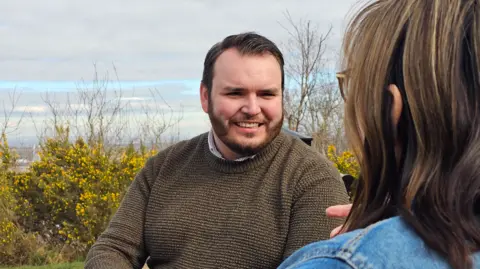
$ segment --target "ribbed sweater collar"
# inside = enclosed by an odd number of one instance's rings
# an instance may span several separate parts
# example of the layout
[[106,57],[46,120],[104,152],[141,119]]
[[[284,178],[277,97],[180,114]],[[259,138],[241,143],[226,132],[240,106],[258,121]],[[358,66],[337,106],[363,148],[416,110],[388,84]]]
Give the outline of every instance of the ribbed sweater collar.
[[268,145],[261,151],[256,154],[255,158],[250,159],[239,162],[231,160],[227,160],[219,158],[212,153],[209,148],[208,141],[208,133],[202,136],[202,142],[203,153],[206,159],[209,166],[213,169],[220,172],[225,173],[242,173],[260,166],[270,162],[275,156],[279,150],[286,140],[286,134],[280,132],[278,136]]

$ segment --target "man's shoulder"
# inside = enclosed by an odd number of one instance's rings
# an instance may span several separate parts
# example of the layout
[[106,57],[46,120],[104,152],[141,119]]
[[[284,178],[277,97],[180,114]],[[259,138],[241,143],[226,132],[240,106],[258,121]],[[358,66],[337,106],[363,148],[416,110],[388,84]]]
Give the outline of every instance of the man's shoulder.
[[282,154],[287,155],[291,160],[305,161],[324,162],[328,162],[327,158],[312,146],[307,144],[299,138],[283,132],[280,135],[284,136],[284,143],[283,147]]
[[[285,262],[280,268],[300,268],[302,264],[307,263],[315,266],[315,259],[320,263],[328,259],[335,259],[340,260],[344,263],[349,265],[353,268],[388,268],[392,266],[404,268],[449,268],[443,259],[426,245],[423,241],[401,217],[393,217],[374,224],[366,228],[357,230],[337,236],[332,239],[309,244],[299,250],[290,257]],[[428,267],[434,263],[437,267]]]
[[340,174],[331,161],[323,154],[312,146],[308,145],[303,141],[296,137],[294,137],[288,134],[281,134],[286,136],[284,145],[285,144],[279,152],[279,158],[284,158],[291,164],[295,166],[296,170],[305,173],[315,174],[316,176],[320,176],[323,174],[337,178],[340,178]]
[[324,197],[329,195],[338,199],[328,205],[333,205],[336,203],[348,203],[349,199],[340,173],[333,163],[325,155],[306,143],[295,137],[285,134],[288,138],[284,139],[284,144],[277,155],[277,157],[280,161],[282,166],[282,171],[287,171],[288,175],[286,180],[291,184],[295,200],[306,192],[317,192],[317,195]]

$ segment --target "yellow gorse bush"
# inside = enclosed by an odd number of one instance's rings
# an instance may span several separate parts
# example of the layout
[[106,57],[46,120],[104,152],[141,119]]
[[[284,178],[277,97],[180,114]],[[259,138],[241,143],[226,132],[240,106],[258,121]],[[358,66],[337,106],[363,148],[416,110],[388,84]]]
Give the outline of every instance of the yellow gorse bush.
[[[149,157],[157,152],[147,151],[144,146],[137,151],[132,145],[112,151],[107,151],[102,143],[86,144],[82,138],[70,142],[68,129],[59,129],[55,137],[45,140],[38,153],[39,160],[31,164],[29,171],[22,173],[11,173],[6,179],[10,184],[0,185],[0,196],[3,190],[8,190],[12,195],[15,201],[12,209],[17,217],[19,225],[26,231],[40,234],[53,245],[66,244],[74,247],[80,257],[83,256],[99,235],[106,227],[112,215],[116,210],[128,186]],[[13,233],[12,223],[4,222],[0,218],[0,238],[9,239],[8,235]]]
[[[4,132],[0,138],[0,205],[0,244],[10,244],[13,240],[13,235],[15,232],[17,227],[14,223],[13,212],[15,201],[8,179],[9,170],[11,166],[15,159],[14,153],[10,150],[6,136]],[[0,254],[7,255],[5,254],[0,247]]]
[[24,233],[17,224],[17,218],[14,213],[16,202],[14,193],[15,191],[9,180],[13,174],[12,168],[14,168],[16,157],[15,152],[10,149],[5,133],[2,133],[0,137],[0,264],[7,265],[13,265],[25,261],[23,256],[19,254],[26,242],[36,238],[34,234],[29,235]]
[[354,178],[358,178],[359,174],[359,169],[360,171],[359,165],[354,155],[351,151],[344,151],[339,154],[337,152],[337,148],[333,145],[329,145],[328,148],[327,155],[328,159],[332,161],[337,169],[343,174],[348,174],[354,177]]

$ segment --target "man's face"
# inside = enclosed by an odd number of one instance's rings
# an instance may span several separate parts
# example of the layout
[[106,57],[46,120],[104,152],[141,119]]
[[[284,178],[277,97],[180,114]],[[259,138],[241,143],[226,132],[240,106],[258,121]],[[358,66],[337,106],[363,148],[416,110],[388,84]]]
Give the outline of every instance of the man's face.
[[228,49],[218,57],[214,67],[214,75],[210,97],[206,86],[201,84],[201,94],[202,108],[209,116],[216,139],[217,146],[222,154],[227,158],[235,158],[255,154],[271,142],[280,132],[283,122],[282,92],[281,85],[281,71],[279,63],[273,55],[267,53],[262,55],[242,55],[235,49]]

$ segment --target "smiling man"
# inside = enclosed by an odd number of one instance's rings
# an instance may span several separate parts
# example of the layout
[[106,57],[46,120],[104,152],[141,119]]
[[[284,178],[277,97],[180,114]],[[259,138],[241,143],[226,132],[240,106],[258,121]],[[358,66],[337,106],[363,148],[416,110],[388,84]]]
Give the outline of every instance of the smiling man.
[[209,116],[212,126],[211,131],[169,147],[149,160],[134,180],[105,232],[98,239],[88,254],[85,268],[141,268],[147,259],[149,268],[275,268],[295,250],[311,242],[329,238],[330,231],[343,221],[327,218],[324,212],[328,206],[348,203],[346,190],[338,172],[325,158],[298,139],[281,132],[283,117],[284,64],[282,54],[274,43],[262,36],[254,33],[243,33],[230,36],[213,46],[207,53],[200,90],[202,108]]
[[201,87],[201,94],[202,108],[209,116],[213,129],[214,143],[226,159],[233,159],[253,155],[269,144],[279,133],[283,124],[283,108],[282,103],[283,73],[280,67],[283,63],[282,55],[272,45],[271,52],[261,46],[255,47],[256,43],[248,44],[246,39],[245,46],[240,48],[234,47],[235,43],[254,36],[244,35],[239,37],[228,39],[223,44],[213,48],[207,56]]

